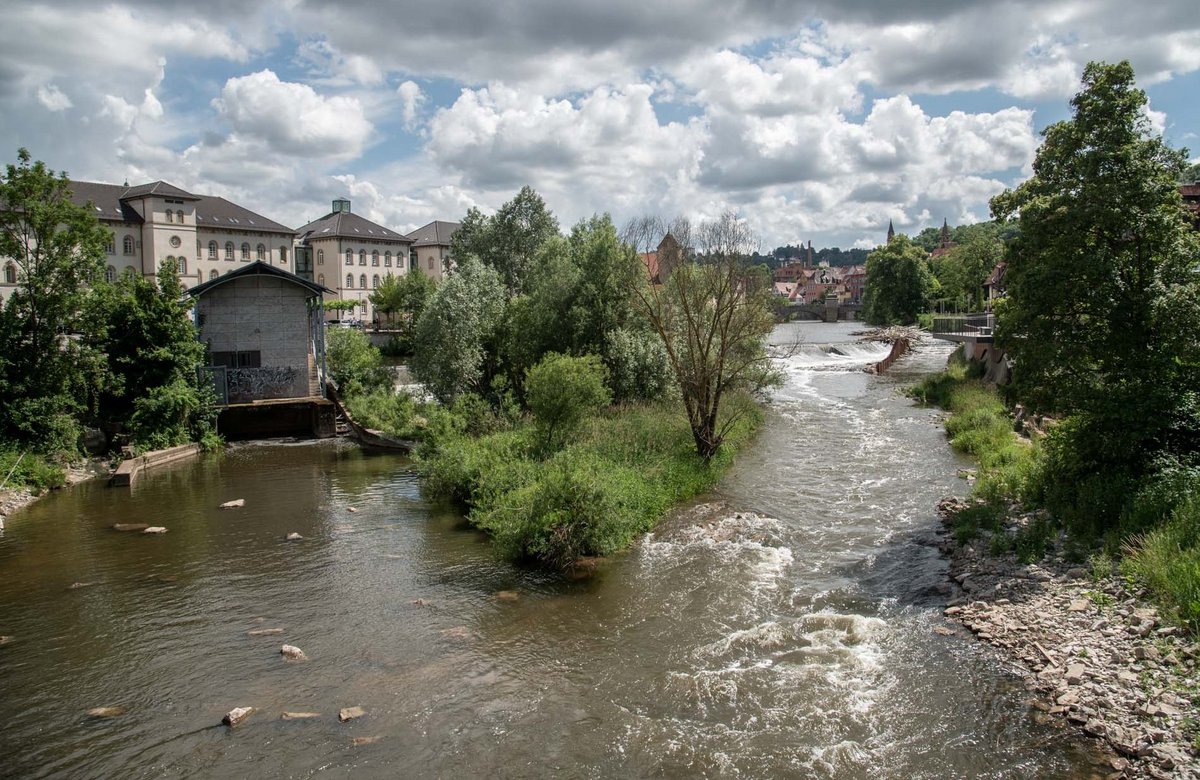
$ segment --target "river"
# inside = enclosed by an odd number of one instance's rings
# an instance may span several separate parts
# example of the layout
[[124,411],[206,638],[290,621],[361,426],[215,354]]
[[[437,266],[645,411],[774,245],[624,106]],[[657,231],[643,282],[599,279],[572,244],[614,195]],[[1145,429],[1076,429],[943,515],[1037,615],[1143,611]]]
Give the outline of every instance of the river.
[[[862,371],[884,348],[853,343],[853,325],[800,324],[777,328],[775,343],[801,345],[779,360],[787,379],[770,404],[766,427],[714,493],[682,509],[624,555],[604,563],[590,580],[569,581],[501,564],[454,510],[426,502],[405,459],[365,454],[344,442],[236,445],[220,456],[144,476],[132,492],[92,483],[55,493],[12,517],[0,540],[0,634],[13,638],[0,648],[0,775],[7,777],[573,777],[966,778],[1091,777],[1099,774],[1096,756],[1066,730],[1045,722],[992,651],[963,638],[937,635],[945,566],[933,545],[938,497],[964,488],[934,411],[915,407],[898,389],[944,364],[947,347],[925,343],[880,378]],[[164,536],[116,532],[119,521],[167,526]],[[223,714],[240,705],[257,711],[235,729],[219,726]],[[288,663],[278,652],[284,642],[301,647],[310,660]],[[366,716],[340,724],[338,710],[361,706]],[[123,707],[119,717],[91,718],[89,708]],[[317,719],[281,721],[283,711],[315,711]],[[220,510],[220,502],[244,497],[243,509]],[[283,633],[253,637],[247,632],[274,628]]]

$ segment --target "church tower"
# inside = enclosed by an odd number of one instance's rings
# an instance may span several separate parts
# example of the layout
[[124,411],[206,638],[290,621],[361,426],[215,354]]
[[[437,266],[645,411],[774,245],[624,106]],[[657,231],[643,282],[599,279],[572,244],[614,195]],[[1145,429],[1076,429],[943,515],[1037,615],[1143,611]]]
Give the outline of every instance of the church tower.
[[887,243],[890,244],[894,238],[895,234],[894,227],[892,221],[893,220],[889,220],[889,225],[887,233]]

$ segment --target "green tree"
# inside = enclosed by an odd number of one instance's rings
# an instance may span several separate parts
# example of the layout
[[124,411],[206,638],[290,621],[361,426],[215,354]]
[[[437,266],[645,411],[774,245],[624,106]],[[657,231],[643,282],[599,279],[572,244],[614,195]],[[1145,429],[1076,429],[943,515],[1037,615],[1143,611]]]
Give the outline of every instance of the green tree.
[[200,439],[211,430],[215,415],[211,388],[200,380],[196,369],[203,363],[205,347],[198,339],[174,260],[164,261],[157,272],[158,287],[140,275],[123,275],[117,282],[97,284],[89,304],[91,327],[83,342],[105,356],[110,380],[100,393],[97,414],[103,421],[128,424],[135,443],[145,448],[161,448]]
[[347,397],[366,394],[389,389],[391,384],[390,373],[383,364],[381,352],[370,343],[369,337],[360,330],[337,328],[328,331],[326,341],[326,357],[328,369],[331,377],[337,385],[342,396]]
[[448,404],[465,391],[485,396],[491,388],[492,380],[499,372],[497,341],[508,295],[499,273],[472,256],[457,255],[458,271],[443,283],[417,322],[415,332],[415,351],[410,366],[414,376],[440,401]]
[[53,451],[75,448],[78,434],[77,418],[94,395],[102,374],[97,358],[67,334],[82,331],[87,289],[101,278],[109,232],[100,225],[92,208],[72,204],[65,174],[56,175],[41,162],[32,162],[28,150],[20,149],[17,164],[8,165],[0,185],[0,256],[16,265],[18,285],[0,312],[0,436]]
[[991,271],[1003,258],[1004,244],[993,232],[971,231],[966,234],[965,238],[948,252],[932,260],[933,273],[939,285],[939,298],[957,307],[977,310],[982,307],[982,286]]
[[611,402],[611,394],[606,386],[606,369],[598,356],[588,355],[577,357],[550,353],[528,371],[525,383],[527,404],[534,417],[544,453],[548,454],[560,448],[566,439],[586,418]]
[[[732,390],[759,392],[779,381],[763,345],[774,325],[770,302],[774,292],[769,280],[749,261],[757,240],[744,222],[730,212],[715,221],[698,226],[694,237],[700,249],[699,258],[684,259],[670,274],[664,284],[652,286],[643,280],[636,290],[638,304],[647,321],[660,338],[685,407],[697,452],[707,462],[719,452],[723,440],[745,410],[722,415],[722,402]],[[691,245],[691,227],[678,220],[672,225],[672,233],[683,247]]]
[[348,311],[353,311],[356,306],[358,306],[358,302],[354,300],[344,299],[332,299],[324,301],[323,305],[326,312],[335,312],[340,315]]
[[1101,522],[1109,522],[1128,485],[1122,478],[1137,478],[1158,455],[1193,457],[1200,449],[1199,346],[1200,239],[1190,228],[1176,183],[1187,162],[1186,151],[1169,149],[1160,137],[1151,134],[1144,93],[1136,87],[1131,65],[1090,63],[1083,73],[1083,89],[1072,99],[1074,117],[1046,128],[1030,180],[992,199],[992,210],[999,219],[1016,220],[1021,232],[1010,246],[1006,279],[1008,302],[999,312],[997,337],[1015,362],[1016,394],[1036,409],[1078,417],[1050,450],[1057,453],[1059,505],[1071,503],[1085,491],[1109,491],[1096,507]]
[[929,269],[925,251],[903,235],[897,235],[891,242],[878,248],[868,256],[866,267],[867,281],[864,296],[864,319],[872,325],[909,324],[916,322],[918,314],[925,309],[930,295],[934,288],[934,281]]
[[558,235],[559,225],[539,194],[527,185],[521,189],[513,199],[501,206],[493,216],[487,218],[477,209],[470,210],[451,240],[451,255],[459,261],[468,256],[473,256],[498,271],[510,296],[524,292],[528,278],[545,243]]

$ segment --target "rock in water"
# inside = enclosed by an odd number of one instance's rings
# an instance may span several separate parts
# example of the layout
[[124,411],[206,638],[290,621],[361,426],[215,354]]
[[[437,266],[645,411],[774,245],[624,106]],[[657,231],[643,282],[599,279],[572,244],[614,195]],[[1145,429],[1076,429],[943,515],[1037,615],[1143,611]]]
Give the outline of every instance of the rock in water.
[[295,646],[285,644],[281,648],[280,652],[288,661],[299,661],[308,660],[307,657],[301,649]]
[[138,532],[143,531],[150,527],[148,524],[140,524],[118,523],[112,526],[113,529],[117,531],[128,532]]
[[74,590],[89,587],[95,584],[95,582],[75,582],[68,586],[68,590]]
[[240,508],[245,506],[245,499],[237,499],[222,503],[219,508],[224,509]]
[[144,534],[164,534],[167,532],[167,528],[159,526],[151,526],[146,528],[141,532]]
[[251,715],[255,711],[253,707],[238,707],[227,713],[222,720],[223,724],[231,727],[237,725]]
[[294,541],[303,540],[304,537],[300,534],[296,532],[288,533],[285,539],[288,541]]
[[348,513],[355,513],[359,510],[352,506],[347,508]]
[[520,599],[519,593],[517,591],[509,590],[498,591],[495,596],[498,600],[514,602]]
[[351,706],[353,707],[344,708],[340,710],[338,715],[339,721],[343,722],[362,717],[366,714],[364,709],[360,706]]
[[13,641],[13,636],[0,636],[0,646],[5,645]]
[[352,746],[359,746],[371,744],[377,742],[382,738],[379,736],[361,736],[359,737],[355,737],[351,740]]
[[281,714],[281,720],[300,720],[311,719],[320,717],[320,713],[312,712],[285,712]]
[[282,634],[285,629],[280,627],[278,628],[273,628],[249,630],[246,635],[253,637],[266,636]]
[[117,717],[125,713],[124,707],[96,707],[87,711],[87,714],[92,717],[103,718]]

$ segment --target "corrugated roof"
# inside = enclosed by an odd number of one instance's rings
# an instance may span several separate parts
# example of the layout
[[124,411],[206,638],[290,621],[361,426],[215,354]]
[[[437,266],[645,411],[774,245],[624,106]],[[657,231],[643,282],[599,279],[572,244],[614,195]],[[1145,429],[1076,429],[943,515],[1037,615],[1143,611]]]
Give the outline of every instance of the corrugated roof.
[[449,246],[452,235],[460,226],[459,222],[434,221],[407,234],[415,247],[434,245],[440,245]]
[[338,237],[349,238],[361,241],[395,241],[408,243],[409,239],[403,235],[375,223],[351,212],[330,212],[329,214],[300,228],[296,232],[304,239],[313,240],[323,238]]
[[250,264],[242,266],[186,290],[186,294],[196,297],[222,284],[247,276],[273,276],[304,287],[317,294],[322,295],[326,293],[333,294],[334,291],[316,282],[308,280],[276,266],[270,265],[262,261],[256,261]]

